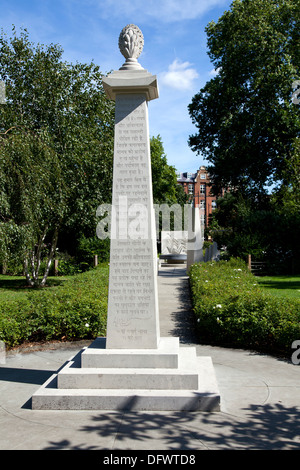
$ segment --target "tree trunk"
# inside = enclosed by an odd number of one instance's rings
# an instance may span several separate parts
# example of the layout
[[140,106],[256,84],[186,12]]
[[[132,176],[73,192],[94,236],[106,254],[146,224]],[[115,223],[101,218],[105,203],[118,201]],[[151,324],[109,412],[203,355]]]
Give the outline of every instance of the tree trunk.
[[29,253],[24,261],[24,266],[25,276],[28,284],[32,287],[42,287],[45,285],[49,272],[56,248],[58,236],[58,227],[55,228],[50,250],[48,257],[47,265],[42,279],[40,282],[39,275],[40,267],[41,263],[41,259],[43,244],[47,233],[48,227],[46,227],[42,235],[39,240],[38,244],[31,250],[30,256],[31,274],[29,272]]
[[33,287],[34,284],[32,280],[31,279],[28,268],[28,261],[27,257],[25,257],[24,262],[24,269],[25,275],[27,282],[28,285],[32,287]]
[[2,264],[2,274],[5,275],[7,271],[7,262],[5,259]]

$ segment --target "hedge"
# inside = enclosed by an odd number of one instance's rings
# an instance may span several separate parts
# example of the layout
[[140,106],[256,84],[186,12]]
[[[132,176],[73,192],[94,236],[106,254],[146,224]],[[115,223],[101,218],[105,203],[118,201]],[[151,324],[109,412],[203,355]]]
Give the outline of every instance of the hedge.
[[83,339],[92,339],[98,336],[105,336],[106,330],[108,283],[108,266],[107,264],[81,274],[76,275],[59,286],[43,289],[28,294],[25,300],[19,301],[0,302],[0,340],[4,342],[8,349],[26,342],[60,340],[65,341]]
[[275,297],[259,286],[255,277],[248,269],[245,263],[237,258],[226,261],[199,263],[191,266],[189,274],[192,303],[196,319],[196,325],[198,336],[201,342],[215,345],[236,347],[274,354],[278,354],[291,357],[293,340],[300,340],[300,300]]

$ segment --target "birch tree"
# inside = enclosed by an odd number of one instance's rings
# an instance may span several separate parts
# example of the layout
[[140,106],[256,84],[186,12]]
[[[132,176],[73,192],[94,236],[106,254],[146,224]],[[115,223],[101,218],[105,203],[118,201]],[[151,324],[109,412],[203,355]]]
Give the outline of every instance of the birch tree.
[[[6,196],[6,209],[2,207],[0,227],[2,238],[2,249],[7,257],[18,255],[24,261],[24,270],[27,281],[30,286],[36,287],[45,285],[57,244],[58,234],[66,209],[64,181],[57,155],[47,143],[45,133],[42,135],[34,134],[16,129],[11,129],[9,133],[1,136],[0,145],[1,172],[5,177],[3,188]],[[42,257],[46,257],[46,267],[43,273],[40,272]]]
[[[8,37],[3,31],[0,37],[0,79],[5,83],[6,103],[0,105],[0,124],[1,148],[0,181],[5,181],[5,189],[0,191],[0,223],[4,232],[4,223],[25,228],[22,245],[26,245],[24,264],[28,284],[37,286],[45,284],[56,248],[60,230],[67,226],[79,230],[83,227],[96,227],[96,209],[102,202],[109,202],[111,194],[113,147],[114,105],[106,98],[102,84],[102,74],[98,65],[93,64],[68,63],[62,60],[63,50],[59,45],[42,45],[31,43],[27,29],[19,33],[13,28],[12,37]],[[40,275],[41,258],[44,254],[48,246],[46,271]],[[8,238],[9,229],[5,231]]]

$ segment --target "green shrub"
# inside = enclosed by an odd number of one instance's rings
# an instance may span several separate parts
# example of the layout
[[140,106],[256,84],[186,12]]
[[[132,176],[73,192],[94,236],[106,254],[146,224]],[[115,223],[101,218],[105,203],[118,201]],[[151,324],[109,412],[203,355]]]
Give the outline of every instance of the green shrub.
[[257,283],[254,275],[250,273],[244,262],[238,259],[226,261],[196,264],[192,266],[189,273],[193,307],[197,320],[197,330],[201,341],[219,345],[254,349],[265,352],[291,355],[291,343],[296,339],[300,339],[300,301],[274,297],[270,293],[266,293]]
[[22,343],[27,338],[30,333],[30,328],[28,324],[28,320],[25,312],[27,308],[29,313],[29,304],[24,302],[18,301],[11,301],[7,302],[1,301],[0,304],[0,340],[4,342],[8,347],[18,344]]
[[[75,257],[73,257],[66,252],[59,252],[56,257],[58,259],[58,263],[57,274],[60,276],[70,276],[81,273],[82,271],[78,265],[75,259]],[[53,262],[52,271],[54,275],[54,264]]]
[[109,238],[102,240],[97,237],[87,238],[83,236],[79,239],[78,248],[77,246],[76,255],[79,264],[83,262],[91,266],[93,265],[93,260],[95,255],[97,255],[99,263],[102,262],[108,262],[110,253],[110,240]]
[[44,288],[39,291],[35,291],[28,294],[25,302],[0,302],[0,340],[4,341],[8,348],[30,341],[69,340],[92,339],[98,336],[104,336],[106,332],[108,281],[108,265],[102,265],[95,269],[75,276],[61,285],[54,288]]

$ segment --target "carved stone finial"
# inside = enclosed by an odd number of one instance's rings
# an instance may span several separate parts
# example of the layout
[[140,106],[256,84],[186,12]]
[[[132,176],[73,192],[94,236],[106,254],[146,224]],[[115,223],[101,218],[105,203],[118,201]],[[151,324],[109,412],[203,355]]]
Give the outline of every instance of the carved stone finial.
[[140,55],[143,49],[144,44],[144,40],[143,35],[141,31],[135,24],[130,24],[125,27],[122,30],[119,37],[119,47],[122,54],[126,59],[125,64],[120,69],[141,69],[141,65],[138,63],[137,59]]

